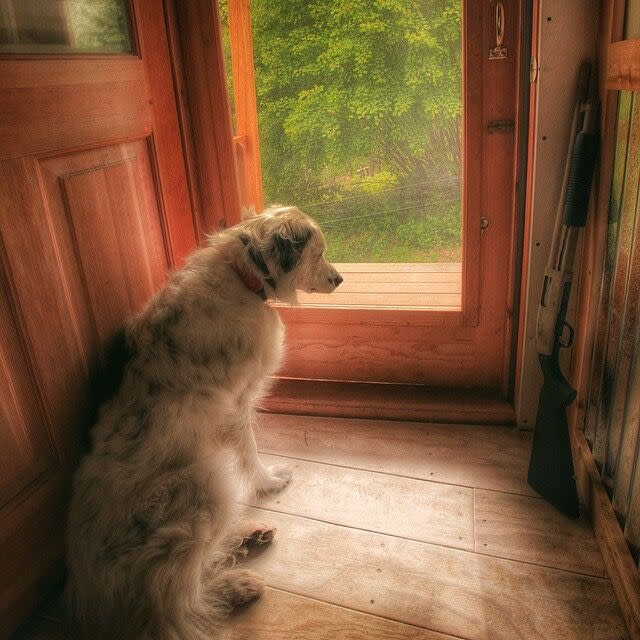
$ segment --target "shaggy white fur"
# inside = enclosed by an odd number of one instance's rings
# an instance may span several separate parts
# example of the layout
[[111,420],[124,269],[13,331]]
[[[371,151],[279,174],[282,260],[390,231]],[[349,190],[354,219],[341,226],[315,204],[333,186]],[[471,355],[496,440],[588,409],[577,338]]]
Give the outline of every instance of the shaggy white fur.
[[82,638],[147,638],[155,640],[211,640],[217,633],[228,611],[261,595],[262,578],[235,565],[233,558],[244,553],[246,545],[269,543],[274,533],[267,527],[240,523],[235,505],[249,493],[281,491],[292,477],[288,468],[266,467],[258,457],[252,424],[254,410],[281,361],[285,333],[278,312],[264,300],[273,299],[296,303],[296,290],[330,292],[343,280],[324,256],[325,242],[317,223],[294,207],[274,207],[210,238],[206,246],[196,251],[127,327],[128,360],[118,392],[103,407],[93,431],[92,448],[77,470],[69,518],[67,603],[72,626]]

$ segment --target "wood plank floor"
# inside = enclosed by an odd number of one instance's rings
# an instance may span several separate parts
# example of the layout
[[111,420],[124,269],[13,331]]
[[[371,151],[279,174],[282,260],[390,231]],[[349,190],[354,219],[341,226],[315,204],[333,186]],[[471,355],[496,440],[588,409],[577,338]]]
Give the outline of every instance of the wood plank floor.
[[[443,640],[457,638],[484,640],[525,638],[610,640],[628,637],[589,524],[585,519],[568,520],[532,493],[525,480],[531,438],[506,427],[443,425],[261,414],[257,440],[266,462],[290,465],[294,474],[291,485],[282,493],[247,505],[248,517],[278,528],[273,546],[247,564],[265,576],[267,588],[261,601],[233,617],[224,640]],[[63,638],[59,627],[49,617],[22,638]]]
[[340,263],[335,265],[345,280],[333,294],[299,294],[299,299],[302,304],[313,306],[333,306],[357,308],[405,308],[451,310],[461,309],[461,263]]

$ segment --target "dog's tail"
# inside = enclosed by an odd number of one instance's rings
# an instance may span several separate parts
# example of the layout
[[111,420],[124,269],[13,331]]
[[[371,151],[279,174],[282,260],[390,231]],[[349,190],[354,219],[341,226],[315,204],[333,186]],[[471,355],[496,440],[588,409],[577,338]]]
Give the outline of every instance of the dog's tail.
[[223,624],[229,613],[230,609],[229,605],[221,600],[216,592],[206,584],[201,584],[197,592],[188,599],[181,598],[179,603],[167,602],[167,607],[163,609],[155,608],[144,625],[144,638],[148,640],[214,640],[218,638]]
[[144,550],[128,568],[121,567],[118,572],[128,574],[125,580],[120,577],[117,588],[108,590],[109,578],[101,582],[99,592],[81,594],[67,586],[67,607],[69,627],[73,632],[72,637],[81,640],[111,640],[115,638],[122,640],[216,640],[232,607],[220,589],[219,573],[224,573],[224,569],[203,569],[204,547],[193,543],[193,533],[184,536],[175,528],[165,536],[157,536],[155,544],[147,544]]

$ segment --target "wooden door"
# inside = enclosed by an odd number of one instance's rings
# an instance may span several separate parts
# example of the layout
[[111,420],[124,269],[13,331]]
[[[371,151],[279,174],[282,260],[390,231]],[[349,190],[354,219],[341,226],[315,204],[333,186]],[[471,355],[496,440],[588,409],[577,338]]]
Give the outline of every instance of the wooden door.
[[128,315],[138,309],[164,279],[167,270],[193,248],[195,241],[174,93],[162,0],[107,0],[103,2],[0,0],[0,637],[6,637],[62,576],[65,514],[72,470],[87,439],[87,432],[94,410],[90,385],[110,338]]
[[[302,306],[281,310],[288,327],[287,357],[281,375],[289,378],[412,384],[433,388],[475,388],[505,398],[510,390],[514,278],[518,268],[514,258],[515,232],[516,145],[520,59],[525,5],[518,0],[477,2],[464,0],[450,4],[450,22],[459,13],[461,124],[461,183],[460,187],[461,235],[460,257],[442,264],[372,258],[358,252],[359,258],[334,260],[346,280],[333,295],[301,295]],[[254,0],[221,0],[224,40],[229,42],[236,130],[235,143],[242,204],[259,209],[272,198],[262,187],[265,163],[281,164],[280,157],[269,144],[287,138],[288,119],[281,130],[274,126],[259,132],[259,125],[272,124],[264,114],[279,113],[285,104],[305,104],[309,96],[324,93],[322,70],[331,59],[335,74],[362,89],[355,80],[349,46],[350,38],[335,27],[340,47],[329,37],[313,46],[302,43],[299,49],[309,56],[294,75],[283,73],[282,85],[275,89],[279,58],[270,66],[269,47],[264,45],[264,25],[273,17],[264,9],[257,24],[251,25],[252,12],[271,4]],[[331,215],[316,218],[327,234],[329,248],[338,222],[348,227],[358,220],[381,215],[380,211],[362,208],[350,218],[344,203],[350,200],[360,206],[361,198],[339,190]],[[332,194],[315,192],[291,203],[318,217],[331,201]],[[338,131],[344,122],[323,112],[314,122],[320,131],[324,117]],[[416,204],[428,215],[429,195],[421,202],[395,209],[398,219]],[[292,43],[300,36],[294,17],[283,27]],[[346,11],[345,3],[324,5],[327,15]],[[364,116],[363,126],[383,130],[388,124],[375,124],[375,117]],[[394,181],[388,192],[408,193],[411,186]],[[362,14],[361,32],[379,27]],[[418,16],[415,3],[408,2],[397,5]],[[384,252],[393,239],[393,232],[383,231],[387,243],[380,243]],[[351,106],[336,101],[335,112],[348,112]],[[333,92],[345,100],[350,94],[341,85]],[[357,252],[360,239],[353,233],[347,238]],[[394,107],[379,106],[392,123]],[[297,126],[298,112],[290,112],[291,129]],[[302,58],[295,44],[291,44],[293,60]],[[353,185],[352,173],[338,178]],[[381,24],[387,19],[386,11],[379,8]],[[326,18],[327,30],[339,23]],[[272,45],[280,47],[280,30]],[[297,7],[284,9],[297,16]],[[407,26],[407,41],[414,36]],[[309,111],[318,107],[311,99]],[[277,201],[290,202],[284,194]],[[313,142],[321,146],[320,134]],[[340,137],[331,130],[326,136]],[[267,81],[258,83],[260,73]],[[427,109],[420,102],[415,109]]]

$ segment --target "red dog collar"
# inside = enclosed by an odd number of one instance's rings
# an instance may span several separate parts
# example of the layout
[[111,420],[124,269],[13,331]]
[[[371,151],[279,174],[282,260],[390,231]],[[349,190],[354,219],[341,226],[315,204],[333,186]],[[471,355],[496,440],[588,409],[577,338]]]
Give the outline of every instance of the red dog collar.
[[234,270],[247,288],[248,289],[257,295],[263,300],[267,298],[265,290],[261,280],[256,276],[254,272],[245,265],[241,266],[241,267],[236,264],[233,265]]

